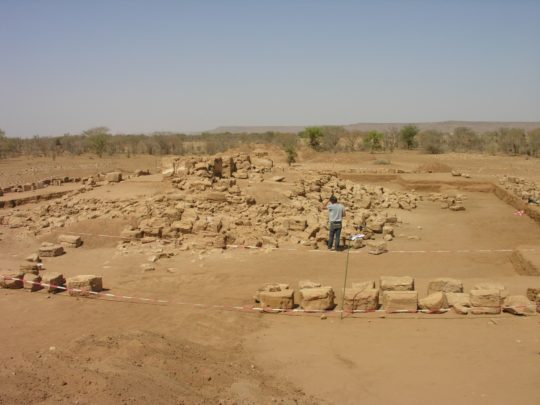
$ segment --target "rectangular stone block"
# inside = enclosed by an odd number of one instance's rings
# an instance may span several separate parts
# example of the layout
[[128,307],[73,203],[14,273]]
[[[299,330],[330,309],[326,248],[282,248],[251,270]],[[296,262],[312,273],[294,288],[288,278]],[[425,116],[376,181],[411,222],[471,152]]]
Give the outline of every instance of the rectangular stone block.
[[385,241],[381,241],[369,240],[365,242],[365,244],[368,249],[368,253],[370,254],[377,255],[385,253],[388,251],[387,245]]
[[500,306],[498,307],[471,307],[469,312],[474,315],[491,315],[500,314],[501,312],[501,308]]
[[36,263],[26,262],[24,262],[20,264],[19,268],[21,272],[26,273],[39,274],[40,266]]
[[312,288],[300,289],[299,294],[302,308],[308,311],[329,310],[335,308],[335,301],[334,303],[335,295],[333,289],[327,286],[326,287]]
[[39,249],[39,255],[42,257],[55,257],[64,254],[64,248],[60,245],[48,245],[46,246],[41,246]]
[[[90,296],[89,292],[98,292],[102,291],[102,277],[97,276],[93,275],[82,275],[73,277],[67,279],[67,286],[70,295],[75,296]],[[74,292],[73,289],[79,290]]]
[[501,302],[500,291],[496,289],[489,290],[470,290],[470,298],[472,307],[489,307],[496,308],[501,306]]
[[294,306],[294,289],[285,289],[280,291],[263,291],[259,293],[259,298],[261,305],[261,307],[265,308],[280,309],[292,309]]
[[43,287],[49,292],[56,292],[63,291],[65,290],[57,287],[63,287],[66,281],[62,274],[57,272],[47,272],[42,273],[42,283],[48,285]]
[[18,289],[23,288],[23,281],[24,273],[20,272],[6,271],[0,272],[0,288],[13,289]]
[[41,290],[42,289],[41,282],[42,278],[38,275],[30,273],[25,273],[23,279],[23,286],[25,290],[28,290],[32,292]]
[[375,281],[373,280],[368,280],[370,281],[354,282],[352,284],[352,288],[360,290],[371,289],[375,288]]
[[384,308],[388,313],[397,312],[417,312],[418,308],[418,295],[417,291],[384,291],[383,296],[383,304]]
[[58,240],[62,245],[63,246],[68,247],[72,247],[76,248],[82,245],[83,242],[81,237],[76,235],[68,235],[62,234],[64,235],[59,235]]
[[122,181],[122,173],[120,172],[109,172],[111,173],[107,173],[105,177],[105,180],[109,182],[118,182]]
[[414,278],[409,276],[380,276],[380,289],[383,291],[410,291],[414,290]]
[[436,278],[438,279],[431,280],[428,285],[428,295],[436,292],[453,293],[463,293],[463,283],[459,280],[451,278]]
[[470,296],[468,293],[452,293],[448,292],[450,293],[445,293],[449,307],[453,307],[459,304],[466,307],[471,307]]
[[344,293],[344,300],[343,309],[349,311],[359,310],[372,311],[378,309],[378,289],[372,288],[367,289],[347,288]]
[[503,311],[516,315],[532,315],[536,313],[536,304],[523,295],[511,295],[506,297],[504,302]]

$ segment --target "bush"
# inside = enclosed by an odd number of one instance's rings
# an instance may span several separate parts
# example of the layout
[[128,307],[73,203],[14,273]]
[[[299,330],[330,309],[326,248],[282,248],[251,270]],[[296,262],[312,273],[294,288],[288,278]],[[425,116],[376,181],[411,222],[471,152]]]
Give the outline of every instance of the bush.
[[429,130],[421,132],[418,136],[418,142],[423,151],[430,154],[439,154],[444,152],[444,148],[443,135],[441,132],[433,130]]

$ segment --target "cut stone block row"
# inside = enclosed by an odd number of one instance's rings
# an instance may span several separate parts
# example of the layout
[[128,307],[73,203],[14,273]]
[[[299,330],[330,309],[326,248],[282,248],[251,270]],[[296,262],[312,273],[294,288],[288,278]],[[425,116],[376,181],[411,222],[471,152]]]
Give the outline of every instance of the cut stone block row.
[[63,247],[72,248],[76,248],[80,247],[83,243],[81,236],[73,235],[68,235],[62,234],[64,235],[59,235],[58,240]]

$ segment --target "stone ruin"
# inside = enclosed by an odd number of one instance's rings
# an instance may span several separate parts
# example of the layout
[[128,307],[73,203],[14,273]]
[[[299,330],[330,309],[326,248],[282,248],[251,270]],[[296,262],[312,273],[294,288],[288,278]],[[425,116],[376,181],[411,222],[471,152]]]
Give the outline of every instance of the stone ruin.
[[465,209],[463,202],[466,198],[466,196],[462,194],[457,194],[453,195],[444,193],[430,193],[427,200],[434,202],[440,202],[440,209],[448,209],[452,211],[464,211]]
[[[99,218],[138,221],[122,231],[124,246],[158,241],[182,249],[224,248],[231,245],[276,248],[284,244],[299,245],[314,249],[326,247],[328,231],[327,214],[322,208],[322,201],[334,193],[347,210],[342,237],[363,233],[364,238],[351,243],[351,248],[362,248],[367,244],[370,253],[381,254],[388,250],[386,243],[395,239],[395,229],[400,223],[395,211],[415,209],[421,197],[413,192],[397,192],[381,186],[370,186],[339,179],[335,172],[308,173],[302,180],[287,184],[279,201],[260,203],[243,188],[244,181],[254,182],[275,181],[271,175],[274,165],[272,160],[261,154],[255,157],[245,154],[237,154],[232,156],[175,158],[164,163],[164,172],[172,187],[171,191],[144,199],[123,198],[107,200],[95,198],[73,197],[81,192],[74,191],[55,200],[28,209],[16,208],[0,216],[0,224],[14,228],[24,228],[38,235],[84,220]],[[108,181],[112,184],[121,178],[121,173],[110,173]]]
[[[451,307],[457,314],[492,315],[498,314],[502,311],[517,315],[533,315],[540,310],[540,288],[528,288],[526,295],[510,295],[504,286],[498,283],[488,282],[475,284],[468,293],[464,292],[463,283],[459,280],[451,278],[439,278],[431,280],[428,285],[427,295],[419,300],[419,293],[415,288],[414,278],[409,276],[380,276],[378,289],[374,280],[355,282],[343,291],[343,312],[371,312],[379,310],[389,313],[414,313],[419,311],[431,313],[446,313]],[[272,283],[263,286],[257,290],[254,298],[263,310],[292,310],[298,307],[307,312],[329,311],[336,308],[334,289],[317,282],[305,280],[299,282],[299,290],[297,294],[288,284]]]
[[504,188],[526,202],[530,201],[537,205],[540,204],[540,186],[534,182],[528,181],[521,177],[511,176],[504,176],[499,179],[499,184]]

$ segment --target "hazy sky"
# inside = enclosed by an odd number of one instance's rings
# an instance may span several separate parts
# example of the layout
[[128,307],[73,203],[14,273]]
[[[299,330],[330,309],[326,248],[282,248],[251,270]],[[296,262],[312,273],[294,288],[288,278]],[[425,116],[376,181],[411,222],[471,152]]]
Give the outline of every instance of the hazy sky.
[[540,0],[344,1],[289,0],[199,1],[59,1],[0,0],[0,126],[9,136],[60,135],[66,132],[76,133],[94,126],[108,126],[113,132],[190,131],[210,129],[222,125],[300,125],[459,120],[540,121]]

